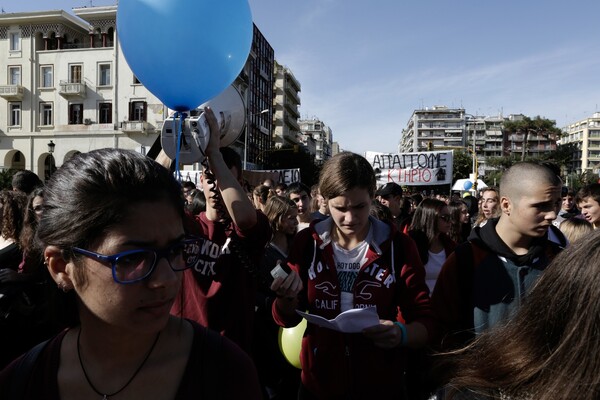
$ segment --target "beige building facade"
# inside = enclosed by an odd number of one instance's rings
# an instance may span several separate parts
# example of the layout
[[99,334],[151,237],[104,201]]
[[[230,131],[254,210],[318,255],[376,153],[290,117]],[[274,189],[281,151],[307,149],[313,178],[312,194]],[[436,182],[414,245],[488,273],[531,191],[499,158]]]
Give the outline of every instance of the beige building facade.
[[[104,147],[131,149],[145,153],[158,138],[167,108],[137,80],[125,60],[116,37],[116,6],[73,9],[75,16],[61,10],[0,14],[0,168],[30,169],[44,179],[52,168],[60,165],[74,154]],[[55,147],[50,154],[50,141]]]
[[596,112],[590,117],[573,123],[563,128],[565,134],[561,140],[561,144],[573,143],[575,150],[573,155],[572,164],[569,170],[578,173],[589,171],[600,174],[600,112]]

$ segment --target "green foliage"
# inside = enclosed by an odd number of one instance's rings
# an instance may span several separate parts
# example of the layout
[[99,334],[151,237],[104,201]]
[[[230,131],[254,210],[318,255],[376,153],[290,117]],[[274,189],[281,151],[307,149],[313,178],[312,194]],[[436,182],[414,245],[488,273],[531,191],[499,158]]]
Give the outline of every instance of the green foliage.
[[522,120],[512,121],[506,121],[503,128],[505,132],[512,133],[523,132],[524,134],[527,130],[539,132],[547,134],[552,133],[556,134],[560,136],[563,132],[555,126],[556,122],[548,119],[537,116],[533,119],[526,116]]
[[488,186],[491,186],[498,187],[504,171],[498,170],[494,171],[489,171],[486,175],[484,179],[484,180]]
[[[491,170],[486,173],[486,182],[493,182],[494,177],[498,183],[499,182],[503,172],[517,162],[526,161],[539,163],[540,162],[550,162],[556,164],[561,170],[563,177],[568,173],[571,165],[574,149],[574,144],[571,143],[559,146],[558,145],[557,150],[550,151],[534,156],[527,155],[525,146],[523,151],[520,155],[514,153],[509,156],[499,157],[488,157],[485,162]],[[546,136],[551,135],[562,136],[562,131],[556,127],[554,121],[537,116],[533,119],[526,117],[519,121],[506,121],[504,124],[504,130],[507,135],[514,133],[526,135],[533,134],[540,134]]]
[[[562,131],[555,126],[556,122],[548,119],[537,116],[533,119],[525,116],[522,120],[504,122],[504,132],[509,135],[514,133],[523,134],[525,143],[527,143],[529,134],[540,134],[544,136],[556,135],[558,137],[562,136]],[[526,151],[528,146],[523,146],[520,161],[527,161]]]
[[557,147],[557,150],[551,151],[543,154],[541,158],[547,161],[556,163],[560,167],[564,174],[570,173],[573,159],[573,155],[576,150],[576,145],[573,143],[567,143]]
[[565,185],[566,183],[570,187],[576,192],[582,187],[590,184],[599,182],[599,175],[589,170],[587,170],[579,174],[574,172],[567,175]]
[[463,150],[459,150],[453,152],[453,173],[452,182],[456,182],[456,180],[468,178],[473,171],[473,159],[470,153]]
[[487,157],[486,162],[487,166],[501,172],[503,172],[509,168],[514,164],[520,161],[520,157],[515,155],[509,155],[511,156],[497,157]]

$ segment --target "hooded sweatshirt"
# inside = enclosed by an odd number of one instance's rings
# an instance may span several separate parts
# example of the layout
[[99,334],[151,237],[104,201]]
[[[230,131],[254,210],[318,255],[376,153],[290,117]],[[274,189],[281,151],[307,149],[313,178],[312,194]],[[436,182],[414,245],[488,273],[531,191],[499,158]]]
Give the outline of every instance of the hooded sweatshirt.
[[533,240],[528,252],[523,255],[517,255],[503,242],[496,232],[497,219],[490,219],[484,226],[474,228],[467,242],[458,246],[454,253],[444,263],[432,295],[432,304],[443,326],[442,348],[451,348],[464,345],[473,338],[475,334],[482,332],[513,316],[534,284],[552,260],[567,244],[565,237],[556,227],[550,225],[548,234]]
[[[320,399],[402,398],[402,380],[406,359],[405,348],[383,349],[375,346],[371,340],[360,333],[344,333],[308,324],[302,343],[301,357],[302,371],[302,383],[313,396]],[[431,334],[434,323],[427,287],[424,280],[425,272],[414,243],[408,236],[395,230],[392,226],[375,219],[370,219],[372,233],[364,264],[360,268],[352,286],[354,308],[376,307],[380,319],[396,321],[401,315],[407,323],[417,321],[423,324]],[[297,234],[287,262],[302,278],[304,289],[299,293],[300,304],[298,308],[329,319],[335,318],[341,311],[341,290],[335,263],[331,236],[332,218],[313,223],[309,228]],[[300,322],[301,317],[280,314],[275,302],[272,315],[279,325],[287,327],[294,326]]]

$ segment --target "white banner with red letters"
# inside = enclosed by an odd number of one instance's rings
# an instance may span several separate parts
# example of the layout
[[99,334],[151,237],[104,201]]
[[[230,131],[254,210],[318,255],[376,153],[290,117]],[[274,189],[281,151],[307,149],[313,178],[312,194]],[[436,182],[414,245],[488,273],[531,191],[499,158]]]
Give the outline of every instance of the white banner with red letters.
[[375,171],[377,178],[377,182],[378,186],[389,182],[395,182],[402,186],[435,185],[451,184],[453,173],[453,151],[429,151],[409,153],[384,153],[367,151],[365,156]]

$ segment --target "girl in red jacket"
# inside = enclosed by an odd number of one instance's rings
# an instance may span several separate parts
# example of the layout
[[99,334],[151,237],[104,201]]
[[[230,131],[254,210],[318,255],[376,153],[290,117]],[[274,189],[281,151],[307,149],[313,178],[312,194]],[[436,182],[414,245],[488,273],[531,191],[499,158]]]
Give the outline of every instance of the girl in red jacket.
[[301,320],[296,309],[330,319],[349,309],[375,307],[380,322],[357,333],[345,333],[309,324],[304,335],[301,353],[302,375],[301,399],[357,399],[374,398],[405,399],[403,379],[406,366],[406,347],[417,347],[425,345],[433,327],[433,316],[430,304],[424,269],[413,241],[390,225],[368,216],[376,185],[375,173],[367,160],[356,154],[345,152],[335,156],[324,165],[320,177],[319,188],[330,209],[330,218],[312,223],[310,228],[300,232],[294,242],[287,261],[292,271],[285,279],[277,278],[271,287],[279,295],[273,305],[273,314],[277,323],[284,327],[296,326]]

